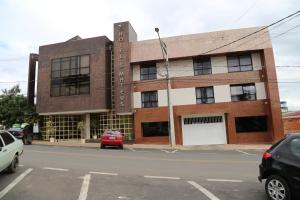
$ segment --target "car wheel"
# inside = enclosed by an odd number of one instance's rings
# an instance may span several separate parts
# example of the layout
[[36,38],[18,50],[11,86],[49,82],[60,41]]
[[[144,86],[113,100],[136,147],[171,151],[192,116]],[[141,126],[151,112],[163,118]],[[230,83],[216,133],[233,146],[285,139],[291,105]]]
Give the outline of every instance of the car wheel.
[[123,145],[120,145],[120,149],[123,149]]
[[267,195],[270,200],[290,200],[291,198],[290,189],[286,181],[281,177],[277,175],[273,175],[268,177],[265,184],[265,188]]
[[17,170],[19,166],[19,160],[18,155],[15,155],[13,160],[9,166],[8,168],[8,172],[11,173],[15,173]]
[[101,144],[101,149],[104,149],[105,147],[105,145]]

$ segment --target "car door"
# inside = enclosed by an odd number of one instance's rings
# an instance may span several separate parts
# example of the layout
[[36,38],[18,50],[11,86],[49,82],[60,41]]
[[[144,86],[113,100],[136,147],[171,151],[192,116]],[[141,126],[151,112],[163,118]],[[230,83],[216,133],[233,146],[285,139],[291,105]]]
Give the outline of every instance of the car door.
[[295,137],[290,140],[289,145],[290,148],[289,148],[291,155],[291,159],[293,160],[293,164],[289,166],[289,167],[288,171],[291,177],[291,185],[300,190],[300,135],[299,137]]
[[4,168],[6,168],[12,161],[16,152],[14,145],[15,140],[13,136],[6,132],[1,132],[0,135],[4,143],[4,145],[1,152],[3,153]]
[[3,152],[4,144],[4,143],[0,134],[0,172],[5,169],[6,164],[5,157],[5,152]]

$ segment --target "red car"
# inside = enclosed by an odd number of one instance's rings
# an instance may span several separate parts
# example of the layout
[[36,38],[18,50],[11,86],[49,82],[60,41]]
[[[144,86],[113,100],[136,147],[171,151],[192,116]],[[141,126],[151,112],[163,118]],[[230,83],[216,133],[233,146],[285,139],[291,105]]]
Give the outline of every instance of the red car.
[[116,130],[106,130],[101,136],[101,147],[102,149],[106,147],[107,146],[119,146],[122,150],[123,148],[124,138],[124,134]]

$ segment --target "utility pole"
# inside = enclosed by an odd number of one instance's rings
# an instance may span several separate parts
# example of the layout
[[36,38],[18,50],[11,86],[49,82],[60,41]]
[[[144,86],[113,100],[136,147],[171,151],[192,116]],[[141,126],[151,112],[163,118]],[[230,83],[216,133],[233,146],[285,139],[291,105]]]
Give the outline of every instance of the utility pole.
[[156,33],[157,32],[161,48],[163,57],[165,61],[166,74],[167,90],[168,111],[168,124],[169,142],[170,146],[173,147],[175,146],[175,137],[174,124],[173,111],[173,107],[171,101],[171,94],[170,96],[171,85],[169,73],[169,62],[168,58],[167,47],[165,43],[161,40],[159,32],[159,28],[155,28]]

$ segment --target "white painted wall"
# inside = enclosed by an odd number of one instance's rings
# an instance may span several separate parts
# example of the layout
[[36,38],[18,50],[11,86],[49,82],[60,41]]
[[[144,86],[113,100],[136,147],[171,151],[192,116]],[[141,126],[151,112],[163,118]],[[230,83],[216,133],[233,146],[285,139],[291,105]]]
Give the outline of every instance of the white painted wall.
[[140,65],[135,65],[131,66],[133,67],[133,81],[139,81],[140,79]]
[[252,58],[253,70],[261,70],[262,68],[262,64],[261,60],[260,53],[256,52],[257,53],[252,53],[251,56]]
[[160,107],[164,106],[168,106],[167,95],[167,90],[158,90],[158,106]]
[[[191,59],[181,59],[183,60],[170,61],[169,66],[169,73],[170,77],[177,77],[190,76],[194,76],[193,64],[193,60]],[[166,71],[164,62],[161,62],[157,63],[157,77],[158,79],[163,78],[165,78]]]
[[212,74],[224,73],[228,73],[227,63],[227,59],[226,56],[214,56],[216,57],[211,57]]
[[187,105],[196,104],[196,95],[195,88],[181,88],[179,89],[172,89],[171,92],[171,97],[172,105]]
[[141,108],[141,92],[134,92],[133,95],[133,104],[134,108]]
[[265,83],[263,82],[257,82],[259,83],[255,83],[256,91],[256,96],[258,100],[265,99],[267,98],[266,93]]
[[230,87],[229,85],[219,85],[217,86],[213,86],[214,90],[214,93],[215,103],[227,102],[231,102],[231,98]]

